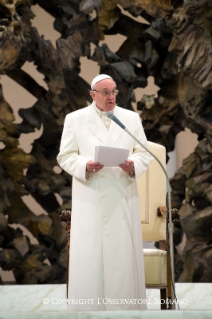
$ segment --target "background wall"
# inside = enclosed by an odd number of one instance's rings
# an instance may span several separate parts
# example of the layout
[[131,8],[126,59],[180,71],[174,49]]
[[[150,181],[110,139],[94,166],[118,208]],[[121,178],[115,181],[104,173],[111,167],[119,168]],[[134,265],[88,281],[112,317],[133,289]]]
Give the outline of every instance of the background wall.
[[[28,108],[36,102],[36,98],[6,75],[1,75],[1,82],[3,86],[4,97],[12,107],[15,115],[15,123],[21,123],[22,120],[19,115],[18,112],[20,108]],[[192,153],[197,144],[197,136],[187,129],[185,131],[178,134],[176,140],[175,150],[168,154],[170,158],[167,164],[167,170],[170,177],[172,177],[178,168],[182,166],[183,159]],[[56,40],[61,36],[53,27],[54,18],[51,16],[39,6],[36,5],[31,7],[36,17],[32,21],[32,23],[37,29],[40,35],[43,35],[46,40],[49,39],[56,48]],[[96,62],[87,59],[87,57],[81,57],[80,60],[80,75],[90,84],[92,80],[99,72],[99,67]],[[42,132],[42,128],[31,134],[21,134],[19,141],[20,142],[20,146],[26,153],[30,153],[33,141],[41,136]],[[143,94],[151,95],[153,94],[157,98],[157,93],[160,88],[154,84],[154,78],[150,76],[148,79],[148,84],[146,88],[137,88],[135,91],[137,101],[141,100]],[[43,78],[43,74],[39,73],[33,63],[26,62],[22,68],[26,72],[32,76],[38,83],[46,89],[48,89],[46,84]],[[111,51],[115,52],[118,50],[125,39],[125,37],[120,35],[116,36],[110,35],[112,36],[105,36],[105,40],[100,42],[100,46],[103,43],[107,43]],[[24,201],[36,215],[47,214],[45,210],[29,195],[22,197]],[[0,273],[4,281],[9,282],[13,282],[14,278],[12,271],[4,271],[0,268]],[[30,234],[32,242],[36,242],[36,239]],[[133,103],[134,110],[143,113],[136,109],[136,103]],[[58,200],[62,205],[62,200],[58,194]],[[143,18],[139,17],[134,19],[139,21]],[[124,14],[126,14],[132,17],[126,10]],[[54,168],[59,172],[60,171],[59,167]],[[150,243],[146,247],[152,246],[154,244]],[[91,45],[92,51],[94,50],[94,45]]]
[[[65,115],[90,103],[89,84],[96,73],[107,73],[115,79],[120,92],[117,98],[117,104],[140,113],[147,138],[166,147],[169,159],[167,168],[172,188],[172,206],[180,210],[180,223],[174,226],[175,259],[175,273],[176,281],[185,282],[212,282],[211,258],[212,254],[211,230],[212,226],[212,121],[211,113],[212,71],[212,4],[210,0],[188,1],[177,0],[143,1],[127,0],[99,1],[85,0],[53,1],[33,0],[33,4],[40,4],[32,7],[35,19],[31,10],[31,1],[19,1],[3,1],[0,7],[0,68],[2,76],[0,90],[0,179],[0,264],[4,270],[12,270],[18,284],[58,283],[65,282],[66,256],[66,242],[64,224],[59,223],[58,212],[63,208],[71,207],[71,177],[59,168],[56,159]],[[7,273],[13,281],[12,272]]]

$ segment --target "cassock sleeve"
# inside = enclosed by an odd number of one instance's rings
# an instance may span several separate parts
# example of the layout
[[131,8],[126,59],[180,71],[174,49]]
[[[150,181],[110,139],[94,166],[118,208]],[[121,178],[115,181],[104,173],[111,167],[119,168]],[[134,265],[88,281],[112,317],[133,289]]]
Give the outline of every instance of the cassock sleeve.
[[67,115],[65,119],[63,131],[61,139],[60,147],[60,151],[57,157],[58,164],[59,164],[61,168],[71,175],[85,182],[87,182],[91,179],[86,175],[86,164],[88,160],[88,159],[81,155],[79,155],[79,151],[77,142],[75,134],[74,127],[72,124],[71,115],[69,115],[71,114]]
[[[134,161],[135,177],[136,179],[148,169],[148,167],[153,159],[153,157],[136,141],[134,141],[133,154],[129,156],[129,160],[130,159]],[[136,123],[136,130],[135,137],[148,149],[149,149],[147,140],[138,114],[136,114],[136,120],[134,124]]]

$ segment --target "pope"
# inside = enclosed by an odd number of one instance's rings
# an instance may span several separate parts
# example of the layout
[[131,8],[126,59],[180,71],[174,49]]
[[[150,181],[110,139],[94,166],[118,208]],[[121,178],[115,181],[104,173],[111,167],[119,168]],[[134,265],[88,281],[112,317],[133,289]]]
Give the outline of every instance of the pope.
[[[59,165],[73,177],[72,188],[72,218],[70,238],[69,279],[68,299],[76,301],[68,303],[68,310],[72,311],[113,310],[133,310],[146,309],[146,304],[141,301],[146,299],[142,240],[139,201],[136,180],[148,167],[153,158],[121,128],[107,117],[107,112],[112,111],[115,115],[144,146],[148,148],[146,137],[138,113],[116,106],[116,96],[118,92],[115,81],[108,75],[102,74],[95,77],[92,82],[90,94],[93,100],[92,104],[84,108],[68,114],[65,119],[59,154],[57,158]],[[129,149],[129,158],[123,163],[116,167],[105,167],[100,163],[94,161],[95,146],[106,146]],[[117,300],[117,302],[110,303],[102,302],[106,300]],[[121,301],[125,300],[134,300],[133,304]],[[84,299],[85,303],[78,303],[77,300]],[[92,303],[85,302],[92,299]]]

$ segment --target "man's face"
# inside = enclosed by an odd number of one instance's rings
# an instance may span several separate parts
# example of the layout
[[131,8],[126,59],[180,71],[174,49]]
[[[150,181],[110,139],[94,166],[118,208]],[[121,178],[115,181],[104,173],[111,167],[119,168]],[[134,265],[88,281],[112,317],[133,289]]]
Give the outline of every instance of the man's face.
[[[106,112],[112,111],[114,109],[116,101],[116,97],[115,93],[113,96],[112,91],[114,91],[116,89],[116,85],[114,81],[111,79],[105,79],[103,80],[98,82],[95,86],[94,91],[91,91],[90,94],[93,99],[96,103],[96,105],[101,111]],[[111,93],[107,96],[102,95],[103,91],[104,93],[106,91]]]

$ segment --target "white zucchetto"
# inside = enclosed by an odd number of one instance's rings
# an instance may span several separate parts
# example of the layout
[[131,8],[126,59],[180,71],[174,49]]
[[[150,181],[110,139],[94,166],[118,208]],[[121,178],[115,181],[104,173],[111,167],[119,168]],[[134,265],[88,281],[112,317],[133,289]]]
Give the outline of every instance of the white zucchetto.
[[93,89],[96,83],[98,83],[98,82],[103,80],[106,79],[112,79],[113,81],[112,77],[108,76],[110,75],[103,74],[99,74],[101,75],[97,75],[92,81],[91,85],[91,89]]

